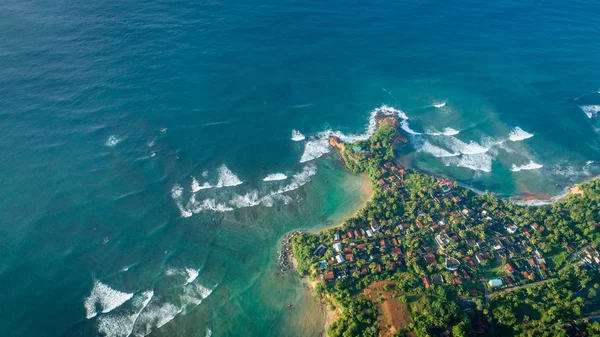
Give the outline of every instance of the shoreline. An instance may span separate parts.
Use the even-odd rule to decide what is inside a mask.
[[[345,218],[349,216],[352,216],[365,207],[366,204],[372,199],[373,193],[373,187],[367,173],[361,173],[360,177],[362,185],[360,190],[362,191],[364,197],[362,202],[348,214],[343,215],[341,219],[330,225],[318,226],[309,230],[296,229],[288,233],[284,236],[284,246],[282,247],[282,251],[286,250],[286,242],[288,237],[295,236],[295,233],[302,232],[308,233],[314,235],[325,230],[341,226]],[[291,267],[285,270],[294,270],[295,277],[298,277],[300,282],[311,294],[313,296],[317,297],[316,288],[319,280],[311,280],[309,276],[300,276],[297,272],[297,261],[290,246],[287,252],[287,260]],[[331,309],[327,299],[328,298],[326,294],[320,294],[325,296],[319,299],[324,317],[324,325],[321,335],[326,337],[329,326],[341,315],[341,308],[337,305],[335,309]],[[290,244],[288,240],[288,245]]]

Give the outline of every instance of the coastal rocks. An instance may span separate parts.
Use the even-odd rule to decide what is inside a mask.
[[[330,146],[340,151],[343,151],[345,147],[344,144],[339,137],[335,136],[332,136],[329,141]]]
[[[293,258],[292,239],[297,236],[304,233],[303,231],[295,231],[287,234],[284,238],[283,243],[282,250],[278,252],[278,264],[279,268],[278,273],[282,277],[285,273],[285,271],[291,269],[291,259]]]
[[[398,120],[398,118],[392,116],[388,116],[377,120],[377,124],[378,126],[383,125],[387,125],[391,126],[395,129],[398,129],[399,125]]]

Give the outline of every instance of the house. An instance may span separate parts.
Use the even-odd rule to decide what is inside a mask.
[[[385,180],[383,179],[379,179],[378,181],[379,185],[383,187],[384,185],[385,187]]]
[[[392,255],[400,255],[402,254],[402,250],[399,248],[393,248],[392,251]]]
[[[506,231],[510,234],[514,234],[517,230],[519,228],[515,225],[510,225],[512,226],[505,226]]]
[[[327,249],[327,247],[322,244],[321,244],[313,251],[313,255],[320,257],[322,257],[326,251]]]
[[[342,244],[338,242],[339,243],[334,243],[333,245],[333,249],[337,252],[339,252],[343,250],[343,248]]]
[[[436,243],[439,245],[442,250],[450,243],[450,240],[447,234],[440,234],[442,235],[437,235],[435,238]]]
[[[436,285],[443,285],[444,281],[442,276],[440,275],[432,275],[431,278],[431,282]]]
[[[463,284],[462,279],[459,277],[454,277],[453,280],[453,284],[458,285],[459,285]]]
[[[504,267],[505,267],[506,271],[512,274],[513,272],[514,274],[515,270],[513,266],[509,263],[506,263]]]
[[[368,237],[372,237],[373,236],[373,232],[369,229],[368,230],[367,228],[366,233]]]
[[[418,228],[422,228],[423,226],[423,225],[421,221],[417,219],[415,222]]]
[[[337,255],[335,258],[338,264],[340,264],[344,262],[345,262],[345,258],[340,254],[341,255]]]
[[[505,277],[503,278],[504,282],[508,285],[507,286],[511,287],[515,285],[514,284],[510,278],[511,277]]]
[[[499,287],[503,285],[503,281],[500,279],[492,279],[488,281],[489,286],[493,288],[495,287]]]
[[[425,287],[428,288],[432,285],[431,284],[428,278],[429,277],[423,277],[422,280]]]
[[[436,258],[434,254],[429,253],[429,254],[424,255],[423,257],[425,260],[427,264],[431,265],[436,264]]]
[[[489,260],[491,256],[490,256],[489,252],[485,252],[481,253],[477,253],[475,256],[475,258],[479,264],[483,263],[483,261]]]
[[[387,245],[384,239],[381,239],[380,242],[380,247],[383,248],[387,248]]]
[[[354,236],[357,238],[359,238],[361,235],[359,231],[358,230],[354,230]]]
[[[336,241],[340,241],[340,234],[336,233],[334,235],[334,240]]]
[[[327,271],[329,272],[325,272],[324,275],[325,280],[334,280],[335,278],[335,276],[334,271]]]
[[[353,232],[349,230],[348,229],[347,234],[348,238],[353,238]]]
[[[350,262],[354,262],[355,261],[354,256],[353,254],[346,254],[345,257],[346,260]]]
[[[396,238],[392,238],[392,240],[391,240],[393,245],[396,247],[400,246],[399,245],[399,244]]]

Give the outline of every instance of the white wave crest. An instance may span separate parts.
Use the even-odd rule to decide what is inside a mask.
[[[287,179],[287,176],[285,174],[281,173],[277,173],[273,174],[270,174],[262,180],[265,181],[276,181],[283,180]]]
[[[475,171],[492,172],[492,157],[485,153],[479,153],[477,154],[462,155],[459,157],[446,157],[442,159],[447,166],[454,165],[458,167],[462,167],[470,169]]]
[[[186,218],[191,217],[193,213],[188,209],[184,207],[181,203],[182,202],[177,202],[177,206],[180,211],[182,217]]]
[[[460,131],[449,127],[445,127],[442,132],[439,132],[434,128],[426,132],[427,135],[438,136],[452,136],[457,135],[461,132]]]
[[[301,141],[305,139],[306,138],[304,134],[297,130],[292,130],[292,134],[291,139],[294,141]]]
[[[180,184],[176,183],[172,186],[171,193],[172,198],[177,200],[178,199],[182,196],[184,190],[182,186]]]
[[[345,134],[339,131],[327,130],[311,137],[309,141],[306,142],[305,148],[300,160],[301,163],[307,162],[318,158],[330,152],[329,140],[332,136],[336,136],[343,142],[351,143],[369,138],[375,133],[377,126],[376,116],[395,116],[400,117],[403,121],[400,125],[406,131],[418,134],[411,130],[405,120],[408,119],[407,115],[402,111],[386,105],[382,105],[371,112],[366,128],[365,132],[361,134]]]
[[[482,154],[488,152],[489,148],[481,145],[473,141],[466,143],[453,136],[445,137],[445,143],[452,151],[463,154],[467,155]]]
[[[208,328],[207,327],[205,337],[211,337],[212,335],[212,330]]]
[[[534,170],[542,168],[544,166],[541,164],[539,164],[532,161],[528,162],[530,163],[524,165],[518,166],[514,164],[512,166],[511,171],[516,172],[527,170]]]
[[[198,214],[199,213],[206,210],[221,212],[233,211],[233,208],[229,207],[222,203],[218,203],[215,199],[206,199],[201,202],[196,202],[195,197],[190,208],[192,213]]]
[[[258,196],[258,192],[255,190],[243,195],[234,195],[234,197],[228,202],[232,205],[237,208],[241,208],[257,206],[261,203],[261,199]]]
[[[578,107],[585,113],[587,117],[591,119],[592,118],[597,117],[599,112],[600,112],[600,105],[584,105]]]
[[[534,135],[525,131],[519,127],[514,127],[509,134],[509,139],[514,142],[520,141],[533,137]]]
[[[154,328],[160,328],[175,318],[175,317],[184,310],[178,307],[173,304],[168,302],[158,303],[153,300],[139,316],[137,320],[137,324],[134,326],[133,333],[134,336],[146,336],[150,334]]]
[[[98,331],[106,337],[127,337],[131,335],[138,319],[142,312],[147,306],[151,300],[154,294],[152,290],[141,293],[139,296],[135,296],[132,302],[132,306],[131,313],[127,314],[124,313],[103,315],[98,318]]]
[[[305,148],[300,160],[300,164],[301,163],[307,162],[318,158],[330,152],[330,148],[329,143],[328,136],[324,134],[321,134],[310,138],[310,140],[306,142]]]
[[[440,102],[438,103],[434,103],[433,106],[437,108],[441,108],[446,106],[446,102]]]
[[[134,293],[126,293],[113,289],[97,280],[96,280],[90,294],[90,296],[85,299],[84,304],[86,311],[86,316],[89,320],[97,315],[96,306],[98,304],[100,305],[102,313],[107,313],[115,309],[133,297]]]
[[[301,172],[297,173],[292,176],[291,183],[273,193],[275,194],[279,194],[288,192],[297,189],[302,186],[311,181],[311,177],[315,175],[317,171],[316,165],[309,165],[311,164],[305,166]]]
[[[215,187],[219,188],[226,187],[235,186],[239,185],[243,183],[231,170],[224,165],[221,165],[217,170],[219,175],[217,184]]]
[[[106,141],[105,144],[105,146],[109,147],[113,147],[117,145],[121,140],[115,135],[110,135]]]
[[[201,186],[195,177],[192,177],[192,181],[191,188],[192,192],[195,193],[201,190],[211,188],[213,187],[207,182],[206,182],[202,185]]]
[[[418,151],[428,153],[438,158],[449,157],[459,156],[461,154],[459,153],[453,153],[434,145],[427,141],[425,141]]]
[[[186,285],[194,281],[195,281],[199,274],[199,270],[194,269],[190,268],[185,268],[185,273],[187,274]]]
[[[183,288],[183,293],[180,297],[182,307],[184,315],[188,307],[193,306],[197,306],[212,293],[213,289],[209,289],[198,283],[193,283],[188,285]]]

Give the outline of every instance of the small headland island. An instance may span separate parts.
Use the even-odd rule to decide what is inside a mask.
[[[290,240],[297,272],[308,279],[315,294],[326,306],[332,321],[325,327],[328,336],[571,336],[600,336],[600,275],[600,252],[600,179],[580,184],[574,192],[560,201],[546,206],[522,206],[495,197],[489,192],[479,194],[443,178],[438,178],[406,168],[395,158],[394,149],[407,141],[398,131],[398,117],[378,116],[376,132],[368,139],[346,144],[333,136],[329,145],[339,150],[341,159],[350,171],[368,175],[373,187],[373,195],[364,208],[338,226],[315,233],[296,232]]]

